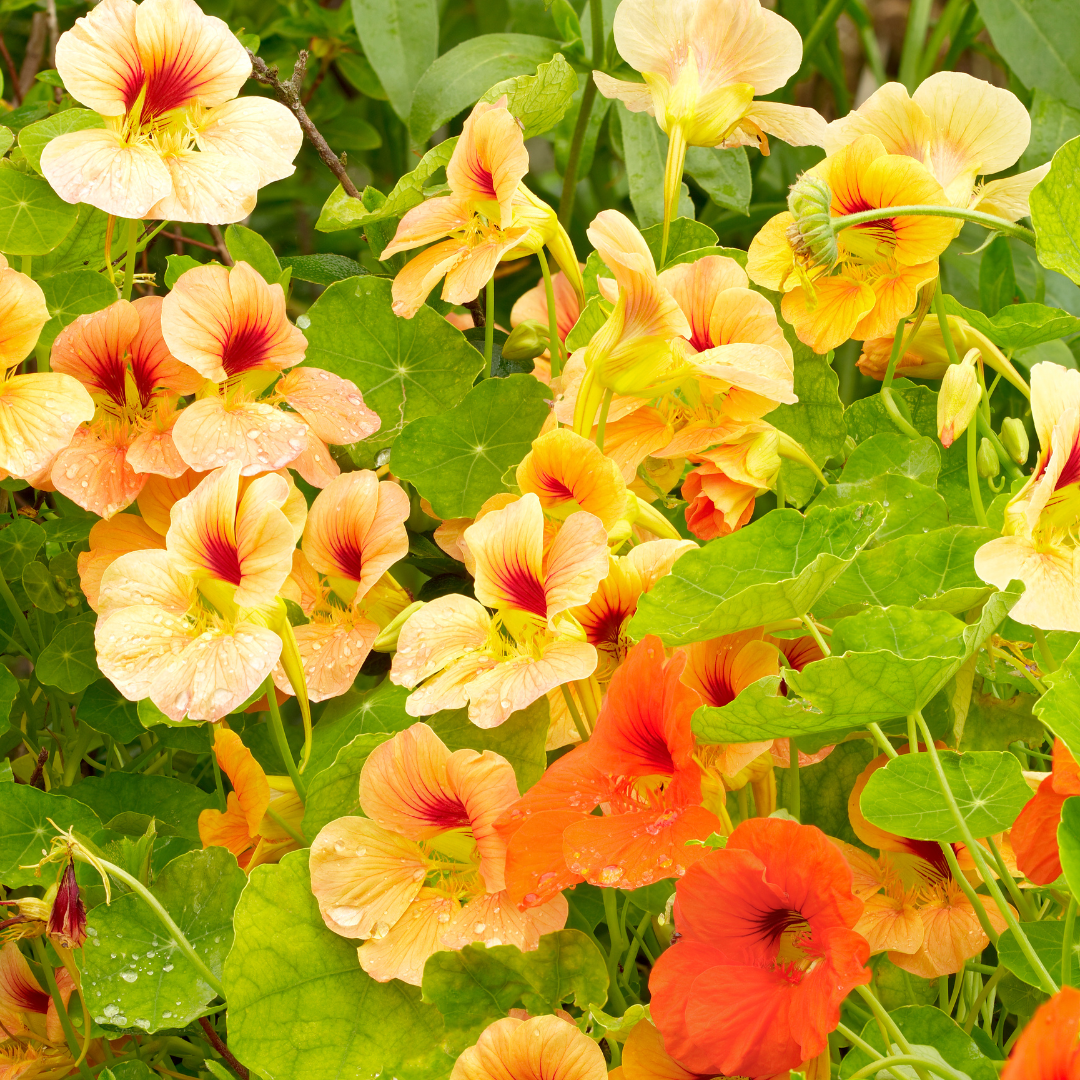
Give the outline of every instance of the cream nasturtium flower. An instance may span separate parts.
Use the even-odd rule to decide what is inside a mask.
[[[1009,91],[961,72],[942,71],[925,80],[910,97],[904,85],[889,82],[873,93],[858,109],[829,124],[822,145],[831,156],[863,135],[876,135],[889,154],[910,156],[923,163],[943,187],[947,199],[953,206],[977,209],[1015,221],[1028,215],[1029,192],[1049,172],[1049,164],[1012,176],[979,184],[976,177],[996,174],[1014,165],[1028,145],[1031,126],[1029,114],[1019,99]]]
[[[676,208],[687,146],[724,147],[755,145],[768,154],[768,133],[794,145],[821,145],[827,124],[815,110],[774,102],[755,101],[755,97],[778,91],[799,68],[802,57],[802,41],[794,25],[754,0],[623,0],[615,13],[613,29],[618,52],[645,80],[644,84],[619,80],[599,71],[592,73],[597,87],[604,96],[621,100],[630,111],[651,113],[670,138],[665,179],[665,249],[668,226]]]
[[[234,100],[251,73],[251,62],[244,48],[221,19],[205,15],[193,0],[103,0],[58,39],[55,65],[71,95],[105,119],[105,127],[68,132],[48,143],[41,157],[42,171],[59,195],[70,203],[85,202],[116,216],[223,224],[241,220],[254,208],[259,187],[292,174],[303,134],[288,108],[263,96]]]

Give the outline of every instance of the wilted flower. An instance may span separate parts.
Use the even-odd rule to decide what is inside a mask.
[[[52,905],[46,932],[64,947],[69,949],[81,947],[86,939],[86,910],[81,897],[76,877],[73,858],[63,868]]]

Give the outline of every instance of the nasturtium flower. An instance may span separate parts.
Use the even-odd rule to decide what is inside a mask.
[[[1001,1080],[1080,1080],[1080,991],[1070,986],[1063,986],[1059,992],[1040,1006],[1021,1033],[1001,1074]]]
[[[606,1059],[598,1043],[578,1029],[575,1023],[556,1015],[542,1015],[526,1019],[510,1016],[495,1021],[481,1033],[475,1045],[469,1047],[458,1056],[449,1080],[582,1080],[606,1080],[608,1075]]]
[[[822,355],[852,337],[857,339],[880,338],[893,332],[899,319],[915,309],[918,289],[938,276],[938,258],[958,232],[959,223],[949,218],[916,215],[895,217],[844,228],[837,236],[838,254],[834,265],[818,262],[816,254],[806,254],[789,233],[796,220],[788,211],[770,219],[750,244],[747,271],[756,284],[785,293],[781,310],[802,341]],[[834,218],[866,210],[905,205],[949,205],[941,185],[922,163],[902,154],[890,154],[876,135],[863,135],[808,171],[825,182],[831,191],[831,212]]]
[[[49,142],[42,153],[41,170],[59,195],[69,203],[85,202],[115,216],[222,224],[242,220],[254,208],[259,187],[292,174],[303,135],[297,120],[285,106],[259,95],[234,101],[252,70],[247,52],[222,20],[204,14],[193,0],[103,0],[56,42],[56,67],[72,97],[104,117],[104,126],[63,134]]]
[[[563,927],[569,910],[561,895],[542,907],[522,913],[505,893],[505,846],[493,824],[518,796],[513,767],[498,754],[465,749],[451,752],[427,724],[418,723],[380,744],[368,757],[360,773],[359,802],[366,817],[341,817],[324,826],[312,844],[310,858],[312,888],[325,924],[338,935],[363,941],[358,950],[361,968],[381,982],[396,978],[419,986],[426,958],[440,949],[460,949],[467,943],[514,944],[524,951],[536,949],[541,935]]]
[[[175,478],[188,471],[173,442],[172,430],[178,416],[178,396],[195,392],[204,382],[203,376],[172,356],[160,332],[162,298],[149,296],[130,302],[120,300],[100,311],[80,316],[60,333],[53,345],[50,362],[53,371],[76,377],[92,395],[96,409],[93,419],[77,431],[70,444],[57,455],[50,470],[54,488],[80,505],[107,519],[129,506],[143,489],[150,473]]]
[[[768,132],[793,145],[820,145],[825,133],[826,122],[812,109],[754,99],[780,89],[801,65],[802,45],[799,33],[791,23],[754,0],[623,0],[616,11],[613,27],[615,42],[623,59],[643,75],[644,83],[626,82],[595,70],[592,77],[603,95],[621,100],[630,111],[651,113],[670,138],[664,185],[665,205],[665,247],[667,227],[675,215],[687,146],[728,147],[753,144],[768,154]]]
[[[547,902],[562,889],[583,880],[599,886],[632,889],[681,874],[710,850],[702,845],[687,845],[687,840],[702,840],[722,828],[717,816],[701,806],[701,771],[696,761],[690,719],[701,702],[697,694],[679,680],[686,660],[681,656],[666,660],[660,639],[649,636],[631,650],[613,677],[591,739],[554,762],[542,778],[497,821],[497,829],[508,841],[507,888],[512,898],[525,908]],[[600,806],[604,812],[600,817],[592,812]]]
[[[1037,885],[1050,885],[1060,877],[1063,873],[1057,835],[1064,803],[1068,798],[1080,795],[1080,769],[1065,743],[1056,738],[1053,747],[1053,764],[1051,774],[1042,779],[1034,797],[1022,809],[1011,830],[1011,840],[1018,868],[1028,880]]]
[[[979,577],[1001,589],[1014,579],[1023,580],[1026,589],[1011,613],[1016,621],[1047,630],[1079,631],[1080,627],[1080,549],[1077,542],[1077,527],[1080,522],[1080,373],[1045,361],[1031,368],[1031,411],[1040,450],[1032,475],[1005,507],[1004,535],[985,544],[975,553],[974,568]]]
[[[854,930],[864,904],[852,894],[852,875],[837,847],[817,828],[775,818],[751,818],[738,825],[722,850],[713,850],[691,868],[677,886],[673,917],[679,940],[659,957],[650,977],[651,1013],[669,1053],[686,1069],[708,1076],[769,1076],[819,1056],[840,1019],[840,1004],[853,987],[870,982],[867,941]]]
[[[219,766],[229,779],[233,789],[227,796],[227,810],[207,809],[200,813],[198,822],[199,834],[204,847],[217,846],[226,848],[236,856],[240,866],[249,873],[256,866],[279,861],[282,855],[302,847],[296,836],[301,836],[304,807],[289,777],[268,776],[236,733],[220,726],[214,733],[214,752]]]
[[[1031,123],[1027,109],[1012,92],[958,71],[940,71],[926,79],[910,97],[904,85],[892,81],[877,89],[859,108],[829,124],[821,145],[832,155],[862,135],[875,135],[889,153],[909,156],[925,164],[944,189],[948,201],[954,206],[977,209],[1013,220],[1027,216],[1029,191],[1048,173],[1049,164],[1027,172],[979,184],[976,177],[996,174],[1014,166],[1029,143]]]
[[[45,1058],[62,1053],[63,1061],[70,1067],[71,1059],[67,1052],[63,1028],[55,1005],[47,989],[42,988],[15,941],[9,941],[0,946],[0,1023],[6,1039],[27,1040],[36,1053]],[[61,1000],[66,1007],[75,987],[70,973],[62,966],[54,971]],[[7,1063],[0,1055],[0,1076]],[[62,1063],[58,1060],[53,1067]]]
[[[28,276],[10,267],[5,257],[0,254],[0,366],[5,372],[21,362],[32,351],[49,316],[44,294],[40,286]]]

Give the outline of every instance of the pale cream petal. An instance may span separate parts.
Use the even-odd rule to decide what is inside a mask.
[[[567,518],[550,547],[545,561],[544,586],[548,619],[565,610],[586,603],[596,590],[598,584],[608,574],[608,557],[607,534],[599,517],[585,512],[575,512]]]
[[[178,478],[189,468],[180,456],[173,439],[171,425],[166,429],[148,428],[134,440],[128,448],[127,463],[137,473],[151,473],[171,478]]]
[[[68,375],[49,372],[14,376],[0,382],[0,468],[12,476],[22,478],[32,476],[49,466],[56,454],[69,444],[78,426],[93,417],[95,409],[92,399],[80,382]]]
[[[120,555],[133,551],[164,547],[164,539],[146,524],[144,519],[134,514],[121,514],[108,521],[99,521],[92,528],[90,534],[90,551],[79,553],[78,566],[81,587],[92,609],[99,612],[99,593],[104,572]]]
[[[183,616],[152,606],[130,606],[102,614],[96,625],[95,640],[98,666],[127,699],[137,701],[149,696],[156,680],[164,673],[166,662],[175,661],[191,642],[192,634],[190,620]]]
[[[311,701],[316,702],[340,696],[350,689],[380,630],[377,624],[360,616],[342,613],[342,617],[330,622],[314,621],[292,628],[301,657],[308,694]],[[293,692],[281,666],[275,670],[275,682],[284,692]]]
[[[656,114],[653,93],[648,84],[617,79],[601,71],[593,70],[592,76],[599,92],[608,98],[621,101],[630,112],[645,112],[651,115]]]
[[[985,581],[1004,590],[1012,579],[1021,579],[1025,585],[1025,591],[1009,615],[1015,621],[1047,630],[1080,632],[1080,548],[1040,548],[1032,541],[1022,536],[998,537],[976,551],[974,563],[976,573]]]
[[[60,36],[55,51],[56,67],[69,93],[84,105],[106,116],[122,116],[134,102],[143,84],[144,75],[136,38],[136,4],[131,0],[103,0],[76,21],[72,28]]]
[[[296,540],[293,526],[282,509],[290,494],[290,485],[283,476],[271,474],[256,477],[244,491],[236,511],[236,539],[240,581],[235,597],[236,603],[244,607],[272,601],[291,572]]]
[[[1047,163],[1034,169],[1008,177],[990,181],[976,189],[973,209],[999,216],[1011,221],[1017,221],[1030,215],[1029,197],[1032,190],[1049,172],[1051,163]]]
[[[468,702],[471,684],[480,672],[492,670],[498,662],[483,652],[472,652],[452,662],[438,674],[429,679],[411,693],[406,701],[405,710],[409,715],[418,717],[431,715],[440,711],[464,708]]]
[[[890,82],[878,88],[859,108],[828,124],[823,146],[830,156],[863,135],[874,135],[880,140],[888,153],[909,156],[925,163],[932,134],[931,121],[921,107],[911,99],[902,83]]]
[[[435,952],[440,950],[440,933],[458,909],[458,902],[433,889],[424,888],[383,937],[370,939],[358,948],[359,964],[367,974],[377,981],[384,982],[396,979],[420,987],[426,961]]]
[[[455,197],[462,198],[475,207],[486,210],[493,204],[499,210],[486,215],[503,229],[510,226],[512,218],[511,203],[519,184],[529,169],[529,157],[518,122],[505,107],[505,97],[494,103],[478,103],[467,119],[446,169],[447,181]]]
[[[1066,411],[1080,408],[1080,372],[1064,368],[1059,364],[1043,361],[1031,367],[1031,411],[1040,448],[1049,451],[1053,429]]]
[[[161,159],[170,176],[170,189],[149,210],[148,216],[156,219],[221,225],[240,221],[249,215],[256,205],[260,177],[258,165],[248,157],[234,157],[208,151],[184,150]]]
[[[322,369],[299,366],[294,368],[281,378],[275,388],[275,392],[286,400],[302,417],[317,438],[328,444],[342,445],[361,441],[377,431],[381,422],[379,416],[365,405],[360,391],[354,383]]]
[[[49,314],[41,287],[26,275],[5,266],[0,269],[0,370],[4,371],[20,362],[30,353],[37,341],[42,328],[49,318]]]
[[[295,470],[305,482],[318,489],[326,488],[340,473],[340,467],[333,457],[327,444],[318,438],[309,427],[305,449],[290,463],[289,468]]]
[[[53,461],[50,477],[55,488],[77,504],[108,520],[136,500],[146,481],[146,477],[135,472],[127,460],[127,434],[122,430],[106,426],[90,425],[79,429],[68,446],[59,452]]]
[[[303,132],[293,113],[283,104],[265,97],[250,96],[229,101],[210,110],[205,116],[196,133],[196,142],[199,149],[233,157],[245,156],[257,166],[260,187],[292,175],[295,170],[294,161],[303,143]]]
[[[491,617],[482,605],[473,599],[459,594],[447,594],[426,604],[407,619],[400,631],[397,650],[394,655],[390,675],[390,682],[411,688],[440,671],[452,662],[483,647],[491,630]]]
[[[802,57],[802,40],[796,28],[787,20],[753,0],[714,0],[695,5],[693,24],[688,38],[697,55],[697,68],[703,91],[732,83],[750,84],[758,96],[766,95],[782,87],[799,68]]]
[[[179,568],[176,558],[164,550],[162,537],[162,547],[131,550],[118,556],[102,574],[98,602],[99,613],[104,615],[118,609],[137,606],[153,607],[182,617],[192,607],[196,583]]]
[[[795,404],[798,400],[793,388],[793,373],[784,356],[774,348],[768,345],[741,342],[717,346],[699,354],[691,359],[700,377],[710,379],[757,394],[775,403]]]
[[[640,544],[630,550],[624,558],[626,562],[639,577],[643,591],[647,591],[662,577],[669,573],[672,567],[681,555],[688,551],[696,549],[698,545],[689,540],[658,539]]]
[[[744,117],[766,132],[793,146],[822,146],[827,138],[828,124],[815,109],[774,102],[759,101],[755,100]]]
[[[131,219],[145,217],[172,189],[173,179],[161,156],[147,145],[125,145],[116,132],[106,129],[87,129],[63,134],[46,144],[41,157],[41,171],[60,197],[70,203],[87,203],[110,214]]]
[[[289,464],[306,448],[308,427],[291,415],[261,402],[239,402],[227,405],[216,395],[197,400],[183,410],[173,429],[173,437],[177,450],[189,467],[198,471],[207,471],[235,460],[241,463],[243,475],[252,475],[282,468]]]

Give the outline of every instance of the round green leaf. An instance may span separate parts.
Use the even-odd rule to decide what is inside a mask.
[[[67,794],[91,807],[104,822],[124,812],[133,812],[155,817],[175,829],[178,834],[199,841],[198,818],[202,810],[218,806],[217,796],[191,784],[169,777],[118,772],[111,772],[108,776],[86,778],[68,790]]]
[[[60,272],[45,278],[40,283],[45,296],[50,318],[43,329],[38,342],[39,353],[48,350],[62,329],[74,321],[78,316],[100,310],[115,302],[118,296],[116,288],[104,275],[89,269],[74,269]]]
[[[1039,922],[1024,922],[1022,928],[1032,947],[1055,982],[1060,983],[1065,924],[1059,920],[1048,920]],[[1003,965],[1023,982],[1041,989],[1042,985],[1039,977],[1024,954],[1016,937],[1011,929],[1006,929],[1001,935],[997,946],[999,959]],[[1080,986],[1080,941],[1074,940],[1070,985]]]
[[[22,575],[22,584],[31,603],[36,607],[52,613],[58,613],[66,609],[66,602],[57,589],[54,576],[46,565],[35,560],[24,567]]]
[[[359,778],[360,772],[370,753],[390,736],[389,732],[359,734],[339,750],[332,764],[314,775],[307,787],[303,823],[304,836],[311,842],[328,822],[344,816],[364,816],[359,803]]]
[[[62,201],[43,178],[9,168],[0,168],[0,250],[10,255],[29,256],[43,255],[57,247],[72,229],[78,216],[78,206]]]
[[[58,794],[51,794],[25,784],[0,784],[0,882],[11,888],[42,883],[42,879],[36,877],[33,867],[42,857],[42,849],[48,849],[56,832],[50,820],[60,829],[74,828],[80,834],[91,836],[102,828],[100,820],[93,811],[82,803]],[[28,865],[31,869],[19,869]]]
[[[40,525],[26,518],[19,517],[9,525],[0,530],[0,568],[7,580],[20,580],[23,570],[34,559],[46,540],[46,534]]]
[[[1049,173],[1033,188],[1030,196],[1031,218],[1036,234],[1038,260],[1044,267],[1064,273],[1075,282],[1080,283],[1080,206],[1075,193],[1075,179],[1080,168],[1080,137],[1068,141],[1055,153]]]
[[[43,684],[56,687],[68,694],[78,693],[102,676],[97,664],[93,622],[80,619],[61,626],[39,655],[34,673]]]
[[[103,678],[93,683],[88,687],[79,704],[78,715],[80,722],[85,722],[96,731],[108,735],[123,744],[130,742],[146,731],[138,719],[137,704],[125,698],[108,679]]]

